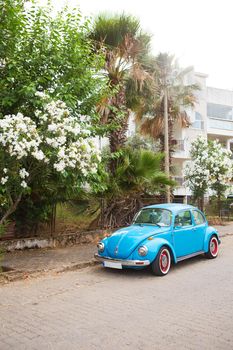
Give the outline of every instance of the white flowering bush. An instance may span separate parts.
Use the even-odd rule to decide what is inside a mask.
[[[214,141],[210,143],[209,144],[209,160],[208,158],[209,163],[210,179],[211,186],[210,186],[213,190],[217,191],[218,186],[229,186],[232,178],[233,178],[233,169],[231,157],[231,151],[228,150],[222,147],[222,146],[218,141]]]
[[[206,139],[202,137],[198,137],[192,144],[190,153],[192,161],[187,164],[185,168],[185,177],[187,185],[191,190],[195,196],[202,195],[207,191],[209,184],[209,180],[208,157],[208,144]]]
[[[43,103],[42,107],[36,110],[32,118],[19,113],[15,115],[7,115],[0,119],[0,144],[1,148],[0,153],[2,167],[0,171],[0,201],[2,216],[1,223],[15,210],[21,198],[24,193],[30,192],[30,187],[36,177],[42,177],[44,173],[49,173],[49,177],[56,177],[56,181],[71,186],[80,186],[88,182],[97,172],[98,164],[100,161],[100,155],[93,142],[92,135],[92,130],[88,117],[74,114],[70,112],[65,103],[59,100],[55,101],[49,100],[49,97],[42,92],[37,92],[36,95],[40,97]]]
[[[191,154],[192,161],[188,163],[185,169],[185,176],[188,187],[191,189],[196,198],[203,196],[209,189],[220,198],[230,186],[230,183],[233,177],[233,169],[231,157],[231,152],[224,148],[222,146],[217,140],[213,141],[208,141],[202,137],[198,137],[192,144],[191,150],[190,154]]]

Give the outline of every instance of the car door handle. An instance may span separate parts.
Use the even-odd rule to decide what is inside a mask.
[[[198,229],[194,227],[193,230],[196,231]]]

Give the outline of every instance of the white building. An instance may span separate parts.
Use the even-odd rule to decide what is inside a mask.
[[[182,128],[182,126],[177,124],[174,131],[174,136],[177,141],[176,151],[173,156],[173,165],[176,173],[175,180],[181,185],[175,189],[174,194],[177,200],[186,201],[187,197],[191,195],[189,189],[184,186],[184,169],[186,162],[190,160],[189,152],[192,141],[198,136],[202,135],[209,139],[213,140],[218,139],[224,147],[233,151],[233,91],[209,87],[206,86],[206,81],[207,75],[192,71],[187,77],[187,83],[192,84],[194,83],[200,85],[200,91],[197,92],[198,103],[196,103],[195,109],[191,111],[188,111],[192,124],[189,128]]]

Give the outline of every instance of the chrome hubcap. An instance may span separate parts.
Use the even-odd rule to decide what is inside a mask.
[[[169,252],[165,249],[161,252],[160,259],[160,263],[159,261],[161,271],[165,274],[169,271],[170,265],[170,257]]]
[[[213,238],[210,243],[210,251],[212,255],[213,256],[217,256],[218,252],[218,243],[216,238]]]
[[[163,255],[162,258],[162,265],[164,268],[167,267],[168,261],[167,256]]]

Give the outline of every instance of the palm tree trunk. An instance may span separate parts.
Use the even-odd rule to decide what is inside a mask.
[[[109,138],[110,148],[111,154],[113,154],[119,151],[125,145],[127,138],[126,131],[127,133],[128,126],[129,112],[126,106],[125,88],[121,88],[121,89],[118,93],[112,100],[112,110],[109,115],[109,120],[114,123],[118,122],[119,124],[117,128],[110,133]],[[112,174],[114,174],[116,167],[117,159],[111,159],[110,164],[110,170]]]
[[[125,145],[127,138],[126,134],[128,126],[128,116],[125,116],[124,120],[121,121],[121,126],[116,130],[112,131],[109,137],[110,147],[111,154],[112,153],[114,153],[118,151]]]
[[[169,116],[168,123],[168,131],[169,149],[169,167],[171,171],[172,158],[172,154],[174,153],[174,146],[173,129],[173,122]],[[164,136],[162,133],[159,137],[161,146],[161,150],[164,152],[165,151],[164,142]],[[164,169],[164,164],[163,166],[163,171]]]

